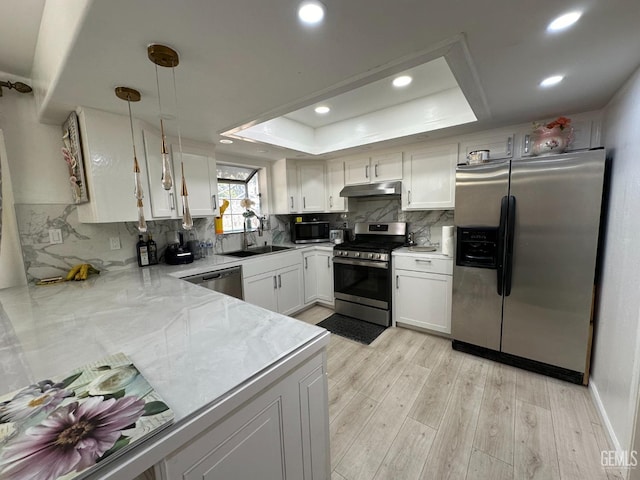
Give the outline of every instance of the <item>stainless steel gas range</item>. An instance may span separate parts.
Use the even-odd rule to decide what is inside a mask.
[[[392,291],[391,270],[391,251],[405,244],[407,232],[407,224],[403,222],[390,222],[388,223],[355,223],[355,238],[352,242],[336,245],[333,251],[335,307],[336,313],[385,326],[391,326],[391,296]]]

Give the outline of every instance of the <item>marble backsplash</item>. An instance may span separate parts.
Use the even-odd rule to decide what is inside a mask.
[[[135,248],[138,238],[136,224],[132,222],[95,224],[78,222],[76,205],[56,204],[17,204],[15,208],[26,273],[29,281],[66,274],[70,267],[78,263],[90,263],[100,270],[112,271],[137,267]],[[453,211],[422,211],[408,212],[402,211],[399,198],[374,198],[350,199],[349,212],[338,214],[323,214],[313,215],[319,219],[330,221],[332,227],[338,228],[343,226],[352,227],[357,222],[396,221],[406,221],[418,244],[436,244],[441,242],[441,226],[453,224]],[[194,219],[194,233],[200,241],[212,240],[215,254],[242,249],[243,233],[214,234],[213,217]],[[269,220],[270,230],[265,230],[261,236],[256,231],[246,234],[250,245],[279,244],[290,242],[289,225],[293,215],[272,215]],[[162,255],[167,244],[167,232],[181,229],[180,220],[148,221],[148,229],[158,245],[159,254]],[[49,229],[61,229],[63,244],[49,243]],[[121,249],[110,250],[111,237],[119,237]]]
[[[25,267],[28,281],[65,274],[71,266],[80,263],[90,263],[100,270],[119,270],[137,267],[136,251],[135,246],[138,240],[136,224],[132,222],[95,224],[78,222],[76,205],[54,204],[16,204],[15,208]],[[213,217],[194,219],[194,232],[198,239],[204,241],[211,239],[214,244],[214,253],[219,253],[242,249],[243,233],[235,233],[214,235]],[[148,221],[148,231],[157,243],[159,254],[163,254],[167,244],[167,232],[181,229],[180,220]],[[271,244],[271,232],[265,231],[261,237],[256,231],[247,235],[249,243],[256,245]],[[53,244],[49,243],[49,229],[61,229],[63,244]],[[115,250],[110,250],[110,237],[119,237],[122,248]]]
[[[348,227],[352,229],[356,222],[391,222],[396,221],[407,222],[409,232],[414,232],[414,239],[418,245],[433,244],[440,244],[442,236],[442,226],[453,225],[453,210],[401,211],[401,202],[399,198],[379,197],[371,197],[367,198],[349,198],[349,212],[333,214],[304,215],[306,217],[329,221],[332,228]],[[271,231],[274,243],[284,243],[290,241],[289,225],[295,215],[278,215],[271,217]]]

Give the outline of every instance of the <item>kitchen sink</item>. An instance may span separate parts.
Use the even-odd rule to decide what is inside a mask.
[[[241,250],[230,252],[226,252],[222,254],[226,256],[243,257],[248,257],[263,254],[270,253],[287,250],[291,249],[292,247],[277,246],[271,245],[264,246],[251,248],[247,250]]]

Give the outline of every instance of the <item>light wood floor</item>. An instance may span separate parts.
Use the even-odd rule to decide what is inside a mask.
[[[612,450],[587,388],[549,378],[452,350],[450,340],[402,328],[389,328],[368,347],[333,334],[328,349],[328,371],[332,480],[360,480],[465,479],[469,480],[544,479],[580,480],[625,478],[620,470],[601,467],[601,450]],[[316,306],[298,315],[298,319],[315,324],[331,314],[331,309]]]

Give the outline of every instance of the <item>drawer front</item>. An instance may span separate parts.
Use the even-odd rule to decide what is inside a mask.
[[[397,269],[409,270],[413,271],[444,274],[452,275],[453,271],[453,263],[452,259],[435,258],[424,256],[394,256],[393,261],[394,267]]]
[[[301,264],[302,258],[300,251],[295,250],[279,253],[269,254],[262,258],[253,258],[243,262],[243,278],[259,275],[267,272],[271,272],[283,267],[287,267],[298,264]]]

